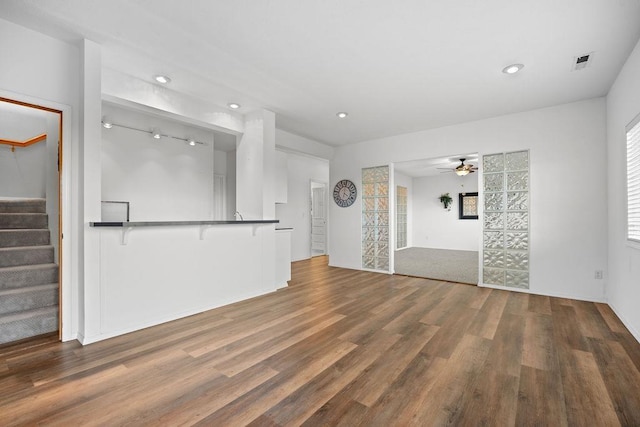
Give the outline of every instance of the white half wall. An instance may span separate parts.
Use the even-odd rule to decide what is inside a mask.
[[[608,213],[608,245],[609,253],[607,298],[609,303],[636,338],[640,342],[640,311],[637,306],[640,299],[640,245],[631,245],[626,239],[627,214],[626,173],[626,135],[625,128],[640,112],[640,42],[635,48],[618,76],[607,97],[607,127],[608,197],[607,201]]]
[[[607,196],[605,98],[597,98],[589,100],[425,131],[394,136],[336,148],[331,165],[331,186],[339,179],[350,179],[361,189],[361,168],[390,164],[396,162],[445,156],[453,153],[476,152],[480,154],[530,149],[531,211],[530,293],[542,294],[603,302],[605,281],[595,279],[594,270],[604,270],[607,264]],[[361,269],[361,197],[347,209],[330,206],[330,266]]]
[[[327,184],[327,204],[333,203],[331,197],[332,189],[329,185],[329,161],[322,159],[288,152],[287,182],[288,186],[288,199],[286,204],[276,204],[276,217],[280,222],[279,227],[292,227],[292,261],[307,259],[311,257],[311,229],[310,206],[310,180]]]
[[[156,227],[142,227],[133,229],[129,234],[127,246],[121,244],[121,229],[99,229],[101,257],[100,276],[100,289],[101,311],[99,332],[85,337],[82,343],[86,344],[197,313],[273,291],[277,288],[272,275],[270,282],[264,280],[264,262],[273,263],[272,257],[263,251],[265,244],[273,244],[273,223],[257,226],[254,235],[254,226],[249,224],[213,226],[207,229],[200,240],[200,226]]]
[[[419,247],[456,250],[478,251],[480,247],[480,237],[481,229],[480,220],[459,219],[458,208],[458,194],[464,192],[478,192],[478,173],[471,174],[461,177],[453,173],[445,173],[435,176],[422,177],[413,179],[413,246]],[[453,201],[450,211],[445,210],[439,198],[442,193],[449,193]]]

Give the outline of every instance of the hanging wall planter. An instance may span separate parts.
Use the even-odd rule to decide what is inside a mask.
[[[450,197],[449,193],[443,193],[439,198],[440,202],[443,203],[445,209],[449,211],[451,210],[452,200],[451,195]]]

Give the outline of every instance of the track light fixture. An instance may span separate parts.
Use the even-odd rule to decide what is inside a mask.
[[[166,134],[161,133],[159,129],[146,130],[124,125],[118,124],[111,121],[104,117],[102,121],[102,126],[107,129],[112,129],[110,128],[117,127],[127,129],[134,131],[141,132],[149,135],[158,140],[164,137],[173,139],[185,142],[190,146],[194,146],[198,144],[203,145],[207,145],[207,143],[198,141],[193,138],[188,137],[182,137]]]
[[[171,78],[165,75],[156,75],[154,78],[158,83],[167,84],[171,82]]]

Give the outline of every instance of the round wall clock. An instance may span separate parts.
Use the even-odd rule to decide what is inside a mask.
[[[334,200],[338,206],[343,207],[348,207],[352,205],[355,201],[357,196],[357,190],[355,185],[352,181],[348,180],[341,180],[335,185],[333,193]]]

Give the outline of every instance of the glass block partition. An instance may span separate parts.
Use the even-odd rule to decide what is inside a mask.
[[[382,166],[370,168],[362,168],[362,175],[362,267],[368,269],[389,271],[389,166]]]
[[[402,186],[397,186],[396,189],[396,249],[405,248],[407,245],[407,188]]]
[[[483,156],[483,188],[484,192],[483,227],[483,284],[529,289],[529,150],[514,152],[492,154]]]

